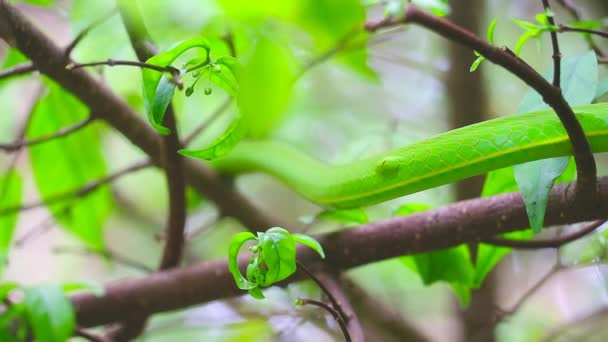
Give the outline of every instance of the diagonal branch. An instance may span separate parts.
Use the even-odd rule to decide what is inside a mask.
[[[24,63],[16,65],[8,69],[2,70],[0,70],[0,80],[4,80],[12,77],[22,75],[36,70],[35,66],[32,63],[28,62],[24,62]]]
[[[20,140],[10,144],[0,144],[0,150],[3,150],[7,152],[12,152],[17,151],[24,147],[37,145],[49,141],[67,136],[87,126],[95,120],[95,116],[91,115],[90,116],[80,122],[79,122],[68,127],[63,128],[56,132],[42,137],[33,139],[28,141]]]

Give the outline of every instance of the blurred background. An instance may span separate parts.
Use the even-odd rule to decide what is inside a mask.
[[[343,163],[422,140],[453,128],[515,112],[527,86],[500,68],[485,61],[475,73],[468,72],[475,55],[417,27],[402,27],[370,37],[367,42],[367,66],[356,70],[339,58],[329,58],[307,69],[296,83],[286,114],[269,137],[290,143],[326,162]],[[418,275],[397,258],[349,270],[345,275],[353,302],[367,331],[378,341],[409,341],[422,337],[434,341],[538,341],[559,330],[556,340],[605,340],[608,330],[601,315],[570,328],[567,324],[608,308],[608,268],[604,267],[606,247],[603,235],[592,235],[558,250],[515,251],[506,256],[473,295],[470,307],[465,312],[450,287],[444,284],[424,286]],[[84,281],[103,284],[118,279],[141,276],[155,268],[160,257],[167,204],[164,174],[155,168],[147,168],[117,179],[109,188],[114,202],[109,215],[103,223],[106,256],[95,255],[58,224],[44,207],[20,212],[12,250],[2,279],[28,284]],[[213,302],[177,312],[155,315],[140,341],[331,341],[343,339],[332,318],[315,308],[292,306],[297,296],[320,296],[313,283],[305,282],[267,290],[267,300],[259,301],[246,296]],[[216,30],[223,14],[221,5],[212,0],[140,1],[149,31],[158,46],[165,48],[177,41]],[[281,216],[291,231],[324,232],[342,228],[345,224],[324,220],[310,220],[322,209],[305,201],[270,176],[255,174],[238,177],[237,186],[262,209]],[[532,20],[542,9],[541,1],[451,0],[450,19],[484,36],[490,21],[496,17],[495,43],[513,48],[522,31],[510,18]],[[230,236],[244,229],[232,218],[219,218],[213,204],[189,191],[188,243],[183,265],[225,257]],[[76,34],[116,6],[112,0],[58,0],[51,7],[19,5],[58,45],[66,46]],[[217,112],[217,108],[227,108],[191,145],[204,146],[222,132],[236,114],[236,107],[219,88],[207,97],[201,90],[187,98],[181,91],[174,97],[182,137]],[[22,126],[40,88],[40,77],[32,75],[0,83],[0,142],[10,142]],[[90,32],[71,55],[79,62],[136,59],[118,15],[114,15]],[[422,203],[433,207],[480,195],[483,178],[418,193],[365,209],[370,221],[387,218],[404,203]],[[109,127],[96,122],[95,129],[100,133],[108,174],[144,159],[145,155]],[[133,67],[92,69],[115,91],[143,114],[140,70]],[[540,40],[528,42],[521,56],[540,72],[551,67],[551,49],[547,35]],[[24,204],[40,200],[26,152],[20,154],[15,165],[26,181]],[[608,15],[608,2],[600,0],[575,1],[584,19],[597,19]],[[577,35],[559,35],[564,57],[588,52],[588,42]],[[294,56],[305,62],[321,55],[294,43]],[[375,20],[383,16],[385,4],[368,2],[367,17]],[[0,42],[0,60],[7,66],[19,58]],[[572,16],[555,2],[553,8],[558,22],[572,21]],[[1,172],[7,169],[14,156],[0,152]],[[606,158],[598,156],[600,175],[606,175]],[[607,68],[600,66],[601,80]],[[608,45],[596,38],[600,48]]]

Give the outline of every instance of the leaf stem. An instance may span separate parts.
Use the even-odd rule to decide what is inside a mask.
[[[308,298],[301,297],[297,300],[303,304],[313,305],[321,308],[325,310],[331,314],[334,318],[340,327],[344,336],[346,342],[352,342],[351,337],[346,327],[346,323],[345,322],[338,311],[331,306],[321,301],[316,300]]]

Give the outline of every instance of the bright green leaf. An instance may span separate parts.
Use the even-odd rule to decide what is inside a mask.
[[[38,341],[55,342],[63,342],[72,336],[75,328],[75,314],[71,302],[63,293],[60,288],[56,286],[47,285],[23,289],[25,293],[24,307],[25,305],[26,316],[35,336]]]
[[[168,79],[166,75],[158,71],[147,68],[142,68],[143,86],[144,101],[149,121],[158,132],[162,134],[168,134],[169,130],[162,125],[164,119],[165,111],[171,99],[175,85],[172,80]],[[148,59],[146,63],[168,68],[181,54],[193,48],[200,48],[204,49],[202,61],[209,61],[209,45],[207,41],[201,37],[197,37],[179,43],[165,51],[158,54]]]
[[[5,208],[18,206],[21,202],[22,192],[22,180],[20,175],[14,170],[3,176],[0,176],[0,208]],[[8,255],[10,248],[15,226],[17,221],[18,212],[16,211],[12,213],[0,216],[0,274],[8,260]]]
[[[20,287],[19,286],[18,284],[14,282],[6,282],[1,284],[0,285],[0,301],[4,301],[10,293],[12,291]]]
[[[469,71],[472,72],[476,71],[477,69],[480,65],[485,59],[485,57],[481,56],[480,56],[471,64],[470,69]]]
[[[229,57],[235,61],[235,59],[229,56],[224,56],[224,62],[216,62],[209,70],[210,76],[210,81],[218,86],[224,90],[229,94],[234,97],[236,97],[238,93],[239,87],[238,81],[235,72],[238,68],[235,64],[227,65],[223,63],[231,60],[227,57]]]
[[[233,276],[236,284],[241,289],[245,290],[249,290],[257,287],[258,285],[247,280],[241,273],[238,267],[238,254],[240,249],[245,242],[252,240],[256,240],[255,235],[250,232],[243,232],[233,236],[230,243],[229,249],[228,260],[228,264],[229,270]]]
[[[312,249],[318,253],[321,257],[323,259],[325,258],[325,254],[323,249],[321,245],[318,241],[311,237],[306,235],[300,234],[292,234],[292,236],[296,243],[299,243],[304,245]]]
[[[449,14],[450,10],[447,0],[414,0],[413,3],[422,8],[426,9],[430,11],[434,14],[438,16],[445,16]]]
[[[84,187],[85,185],[106,175],[106,165],[102,154],[100,138],[97,124],[92,124],[67,136],[34,146],[29,149],[34,178],[42,198],[48,198],[58,194]],[[99,250],[103,247],[103,225],[112,208],[112,196],[108,186],[102,186],[84,197],[77,198],[73,201],[63,202],[51,205],[49,208],[57,221],[82,240],[90,249]],[[65,127],[84,120],[88,114],[87,108],[57,85],[48,81],[48,93],[39,99],[33,111],[27,134],[27,138],[31,139],[52,134]]]
[[[487,39],[489,43],[494,44],[494,34],[495,28],[497,24],[497,18],[494,18],[490,23],[488,27],[487,34]]]
[[[222,135],[215,140],[207,147],[203,149],[183,149],[178,151],[180,154],[191,157],[207,160],[212,160],[220,158],[224,156],[230,152],[246,134],[246,128],[242,121],[241,116],[240,118],[235,119]]]
[[[68,293],[80,291],[89,291],[93,292],[97,296],[103,296],[105,292],[105,288],[101,284],[94,282],[73,282],[69,283],[63,283],[61,286],[63,292]]]
[[[286,230],[279,227],[274,227],[267,230],[259,239],[259,245],[261,249],[260,255],[267,268],[267,272],[263,281],[260,285],[269,286],[274,283],[285,279],[291,275],[296,271],[296,248],[295,241],[291,234]]]
[[[424,203],[407,203],[402,205],[394,212],[395,217],[396,216],[405,216],[421,212],[428,210],[432,208],[433,207],[429,205]]]

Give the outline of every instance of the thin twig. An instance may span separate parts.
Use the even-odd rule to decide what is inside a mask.
[[[319,307],[325,310],[331,314],[339,325],[341,329],[346,342],[352,342],[352,340],[346,326],[346,324],[338,311],[331,306],[321,301],[316,300],[308,298],[301,297],[297,299],[301,304],[305,304],[312,305]]]
[[[136,269],[145,273],[149,273],[154,272],[154,269],[140,262],[131,259],[125,256],[119,254],[108,249],[104,249],[100,251],[96,251],[84,248],[62,247],[55,247],[53,250],[54,253],[61,254],[72,254],[86,256],[101,256],[107,259],[117,263],[131,268]]]
[[[30,62],[25,62],[20,64],[19,64],[12,67],[8,69],[2,70],[0,72],[0,80],[4,80],[12,77],[25,74],[36,70],[35,66]]]
[[[152,165],[152,163],[148,160],[143,160],[128,166],[116,172],[89,183],[81,187],[54,195],[48,197],[39,202],[18,205],[12,207],[0,208],[0,216],[5,215],[19,211],[24,211],[54,204],[77,198],[81,198],[88,195],[103,185],[110,183],[125,175],[144,169]]]
[[[19,139],[15,142],[10,144],[0,144],[0,150],[3,150],[7,152],[13,152],[18,150],[24,147],[37,145],[46,142],[56,139],[65,137],[73,133],[78,131],[93,122],[96,118],[92,115],[86,118],[86,119],[67,127],[61,129],[56,132],[50,134],[42,137],[36,138],[29,140],[25,140]]]
[[[559,32],[573,32],[586,33],[599,36],[604,38],[608,38],[608,32],[606,32],[598,30],[582,28],[573,27],[561,24],[559,26],[558,24]]]
[[[182,145],[187,146],[200,134],[204,131],[224,113],[230,106],[232,102],[232,97],[227,97],[224,101],[210,116],[197,127],[183,140]]]
[[[575,4],[572,0],[557,0],[558,3],[568,11],[575,20],[580,21],[583,19],[581,14],[579,10]],[[595,52],[599,57],[604,57],[605,53],[599,47],[591,36],[587,36],[586,39],[589,45]]]
[[[553,52],[554,69],[553,78],[553,85],[557,88],[561,88],[561,55],[557,36],[557,32],[551,30],[550,34]],[[542,0],[543,5],[546,15],[548,21],[551,26],[555,26],[554,18],[552,13],[550,7],[548,0]]]
[[[113,8],[104,15],[93,22],[86,27],[73,39],[71,43],[66,46],[64,54],[65,54],[66,59],[69,59],[71,53],[84,37],[92,30],[107,20],[117,12],[117,8]]]
[[[157,71],[162,73],[166,72],[171,74],[173,77],[172,83],[173,82],[181,89],[183,85],[179,77],[180,75],[180,70],[172,66],[168,66],[164,67],[156,65],[138,61],[129,61],[108,59],[105,61],[100,61],[85,63],[70,63],[66,65],[66,69],[71,70],[87,67],[106,65],[111,67],[116,66],[133,66],[145,69],[149,69]]]
[[[319,278],[315,276],[313,272],[308,269],[303,263],[298,260],[296,260],[297,266],[312,280],[317,284],[324,294],[326,294],[329,300],[334,307],[338,310],[339,310],[340,306],[337,300],[332,293]]]
[[[490,244],[495,246],[508,247],[519,249],[532,249],[553,248],[557,248],[591,233],[606,222],[606,220],[596,220],[581,229],[571,233],[549,239],[539,240],[518,240],[499,237],[493,237],[483,240],[484,243]]]

